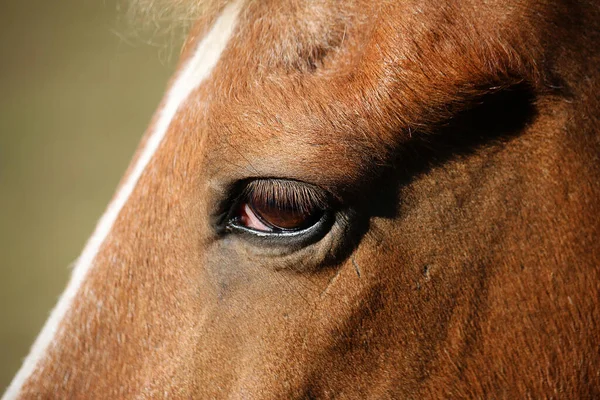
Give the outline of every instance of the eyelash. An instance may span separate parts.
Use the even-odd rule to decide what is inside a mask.
[[[252,181],[245,187],[240,197],[241,200],[251,201],[264,206],[275,207],[282,209],[293,209],[307,213],[317,209],[323,210],[327,208],[328,204],[325,194],[312,187],[298,181],[286,180],[267,180],[261,179]]]

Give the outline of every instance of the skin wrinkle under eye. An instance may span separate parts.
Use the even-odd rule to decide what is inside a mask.
[[[131,173],[100,220],[93,234],[75,265],[70,281],[31,349],[21,368],[11,383],[2,399],[7,400],[17,398],[24,384],[35,371],[51,345],[54,338],[60,330],[60,325],[75,298],[80,294],[80,288],[94,263],[95,258],[106,238],[110,233],[115,222],[137,184],[145,169],[162,142],[175,115],[192,92],[208,77],[220,58],[234,32],[243,0],[238,0],[227,5],[206,36],[199,44],[194,54],[173,85],[168,93],[164,107],[160,113],[156,126]]]

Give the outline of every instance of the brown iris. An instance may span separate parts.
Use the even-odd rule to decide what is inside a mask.
[[[295,181],[273,180],[257,180],[249,183],[244,192],[243,199],[239,206],[237,220],[240,225],[257,231],[268,232],[301,230],[309,227],[317,222],[324,212],[324,195],[317,189],[310,185]]]

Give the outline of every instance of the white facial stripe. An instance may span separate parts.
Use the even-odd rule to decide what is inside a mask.
[[[56,334],[65,314],[71,305],[86,277],[102,244],[110,232],[121,210],[128,200],[142,174],[160,145],[174,117],[182,104],[188,97],[209,75],[217,63],[234,31],[241,6],[241,0],[237,0],[227,6],[210,31],[198,46],[193,56],[179,75],[167,95],[167,99],[154,129],[133,170],[100,220],[76,264],[70,282],[36,340],[22,366],[4,395],[3,400],[13,399],[17,397],[23,384],[35,369],[38,363],[43,357]]]

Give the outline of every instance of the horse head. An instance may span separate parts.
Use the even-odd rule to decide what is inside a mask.
[[[600,8],[597,2],[560,0],[478,1],[249,1],[238,0],[204,6],[185,43],[177,72],[113,199],[76,264],[70,282],[4,398],[18,398],[449,398],[599,397],[600,380],[599,323],[600,152]]]

